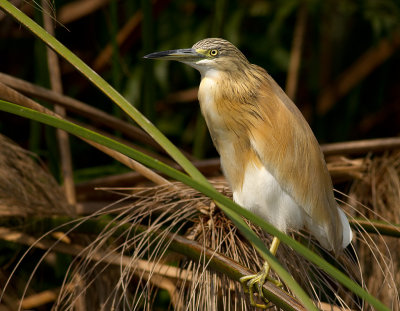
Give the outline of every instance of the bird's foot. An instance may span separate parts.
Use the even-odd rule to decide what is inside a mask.
[[[266,281],[270,281],[278,287],[282,287],[284,285],[280,281],[272,278],[268,276],[270,268],[266,261],[263,268],[259,273],[253,275],[245,276],[240,279],[245,293],[249,293],[250,304],[255,307],[265,309],[271,307],[271,303],[264,295],[263,290],[263,286]],[[263,300],[266,303],[262,304],[256,303],[255,298],[255,291],[257,293],[259,298]]]

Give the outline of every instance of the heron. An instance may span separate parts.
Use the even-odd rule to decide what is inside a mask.
[[[264,68],[249,62],[242,52],[229,41],[219,38],[208,38],[195,43],[192,48],[163,51],[149,54],[144,58],[179,61],[196,69],[201,73],[201,80],[198,92],[199,103],[214,145],[220,156],[222,171],[232,190],[234,201],[243,207],[258,215],[284,233],[306,229],[315,237],[322,247],[338,255],[351,243],[352,232],[347,218],[335,200],[331,178],[318,142],[307,122],[298,108]],[[254,291],[258,286],[258,293],[262,298],[262,286],[268,278],[270,267],[266,261],[261,271],[254,275],[242,277],[241,281],[249,291],[251,304],[260,307],[266,306],[255,303]],[[271,254],[276,255],[280,241],[274,236],[270,248]]]

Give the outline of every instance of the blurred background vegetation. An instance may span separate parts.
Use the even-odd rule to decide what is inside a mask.
[[[400,129],[400,54],[400,0],[248,0],[238,1],[216,0],[152,0],[131,1],[103,0],[48,0],[52,11],[49,15],[58,20],[54,36],[108,81],[193,160],[214,158],[218,156],[212,144],[197,102],[197,89],[200,79],[198,72],[180,63],[144,60],[143,56],[151,52],[179,48],[187,48],[205,37],[223,37],[237,46],[251,62],[263,66],[291,97],[309,122],[320,143],[398,136]],[[0,10],[0,82],[6,83],[1,74],[12,76],[46,88],[51,88],[46,47],[42,42]],[[94,186],[136,186],[138,179],[127,179],[121,174],[130,171],[122,164],[74,137],[70,137],[74,184],[78,203],[98,201],[96,208],[103,207],[105,194],[94,193]],[[59,146],[57,145],[56,130],[38,123],[0,112],[0,132],[40,157],[41,163],[48,168],[59,183],[63,183]],[[130,123],[129,118],[67,63],[60,58],[62,85],[64,94]],[[144,139],[134,139],[124,131],[76,112],[67,109],[67,116],[100,130],[111,130],[113,135],[130,142],[164,159],[165,155]],[[59,285],[71,260],[68,256],[57,255],[57,265],[41,267],[36,280],[38,291]],[[0,264],[6,271],[26,247],[2,241],[0,247]],[[43,25],[43,2],[11,0],[12,4]],[[36,251],[22,274],[29,274],[43,253]],[[158,307],[165,310],[169,300],[160,294]],[[207,176],[221,175],[217,164]],[[33,95],[42,104],[53,109],[49,102]],[[99,179],[106,176],[117,176],[113,179]],[[55,276],[51,281],[46,276],[51,274]],[[0,284],[5,278],[0,274]],[[398,162],[396,153],[393,162]]]
[[[294,83],[290,95],[308,120],[321,143],[379,137],[395,136],[399,133],[400,68],[398,48],[400,44],[400,2],[393,0],[329,0],[325,1],[305,0],[266,1],[262,0],[230,1],[167,1],[163,0],[147,1],[87,0],[67,1],[58,0],[51,3],[57,20],[56,37],[104,77],[133,104],[137,107],[180,147],[198,158],[217,157],[200,114],[195,89],[199,83],[199,74],[193,69],[178,63],[145,60],[141,57],[150,52],[168,49],[189,47],[202,38],[215,36],[226,38],[239,47],[251,62],[264,67],[285,90],[291,69]],[[49,88],[48,71],[44,44],[10,18],[2,15],[0,31],[0,71]],[[36,153],[51,167],[54,174],[58,175],[58,152],[54,140],[54,130],[5,114],[0,114],[0,132]],[[61,68],[64,93],[121,118],[126,117],[65,62],[61,61]],[[77,181],[100,175],[118,172],[120,166],[101,154],[90,149],[96,156],[86,157],[89,146],[72,138],[72,153]],[[42,24],[42,10],[35,2],[14,0],[23,10]],[[300,65],[291,67],[291,57],[297,53]]]

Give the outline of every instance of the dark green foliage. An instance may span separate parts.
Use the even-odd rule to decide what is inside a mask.
[[[100,10],[66,25],[69,31],[62,27],[57,27],[57,37],[91,65],[108,42],[113,48],[112,56],[107,65],[100,69],[101,76],[109,77],[110,82],[168,134],[179,145],[201,157],[217,156],[210,143],[204,140],[204,128],[196,116],[199,112],[195,98],[192,103],[160,103],[169,93],[197,86],[199,81],[199,73],[180,64],[160,62],[145,62],[141,57],[148,52],[174,48],[189,47],[202,38],[213,36],[222,36],[233,42],[246,54],[250,61],[265,67],[283,88],[285,83],[297,13],[301,0],[278,1],[243,1],[233,2],[221,0],[217,1],[170,1],[151,5],[149,0],[134,4],[130,2],[111,2]],[[386,70],[378,69],[362,79],[360,84],[341,99],[337,100],[331,110],[321,116],[310,112],[315,111],[318,97],[323,88],[331,84],[364,52],[385,38],[389,38],[398,26],[400,7],[398,2],[390,0],[380,1],[368,0],[358,1],[343,0],[339,1],[306,1],[308,15],[296,104],[305,111],[318,138],[323,142],[396,135],[400,128],[391,126],[396,120],[390,113],[390,107],[398,96],[396,89],[398,81],[398,54],[387,59]],[[3,31],[2,41],[8,49],[0,49],[4,59],[14,50],[20,57],[19,61],[2,65],[2,71],[47,86],[45,71],[46,62],[43,47],[36,58],[24,57],[20,54],[22,44],[25,51],[33,51],[32,38],[21,28],[24,39],[8,35]],[[64,69],[63,81],[65,93],[121,117],[120,109],[116,109],[83,80],[78,73],[72,72],[67,65]],[[116,42],[115,35],[139,9],[144,13],[142,23],[120,47]],[[31,145],[34,151],[39,151],[41,131],[32,129]],[[363,122],[374,121],[374,115],[383,110],[382,120],[376,120],[375,126],[363,126]],[[56,1],[56,9],[60,10],[66,2]],[[74,154],[74,162],[80,167],[79,154]]]
[[[55,36],[91,66],[107,44],[112,46],[112,57],[97,71],[137,107],[180,147],[199,158],[213,157],[217,155],[208,136],[195,96],[188,102],[165,101],[169,94],[196,87],[201,79],[195,70],[177,63],[144,61],[141,56],[154,51],[189,47],[199,40],[211,36],[221,36],[231,41],[240,48],[250,61],[264,67],[284,89],[288,70],[296,19],[302,0],[272,1],[251,0],[243,1],[203,1],[199,0],[155,1],[112,1],[91,14],[65,25],[68,29],[57,27]],[[328,142],[389,136],[395,136],[400,132],[399,107],[399,54],[395,52],[382,61],[372,72],[366,75],[324,114],[318,114],[318,99],[324,89],[337,81],[363,53],[379,45],[380,41],[396,37],[400,19],[400,2],[393,0],[332,0],[322,1],[310,0],[306,2],[308,15],[301,62],[296,103],[305,114],[320,142]],[[0,71],[48,87],[48,72],[44,45],[24,29],[5,16],[0,27]],[[53,130],[29,121],[18,119],[2,113],[0,117],[0,131],[40,155],[55,177],[59,175],[58,150]],[[73,138],[71,146],[76,180],[80,181],[126,171],[120,164]],[[64,90],[66,94],[123,119],[125,115],[68,65],[62,61],[61,65]],[[142,20],[122,45],[117,44],[116,35],[140,9],[143,14]],[[37,285],[38,290],[58,286],[65,272],[64,268],[71,258],[59,257],[53,269],[55,276],[51,284],[45,283]],[[18,254],[18,245],[1,242],[0,247],[0,266],[7,265],[11,254]],[[169,299],[164,291],[160,291],[156,299],[157,305],[164,307]],[[55,0],[56,11],[60,11],[69,1]],[[50,272],[46,266],[38,274],[43,276]],[[36,20],[40,20],[40,12],[35,11]],[[35,263],[42,253],[36,252]],[[85,118],[77,117],[85,123]]]

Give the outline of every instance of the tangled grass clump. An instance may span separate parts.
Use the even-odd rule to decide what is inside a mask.
[[[21,180],[22,189],[6,190],[7,183],[3,185],[1,197],[5,209],[4,216],[24,217],[24,225],[17,228],[0,231],[2,239],[30,246],[18,259],[12,270],[4,270],[5,285],[0,300],[9,297],[20,297],[20,306],[28,307],[28,293],[37,286],[34,278],[44,266],[58,269],[59,262],[54,261],[54,254],[68,254],[70,260],[64,263],[62,281],[59,288],[54,291],[52,310],[151,310],[155,302],[163,301],[176,310],[222,309],[227,310],[252,310],[239,282],[235,281],[223,270],[215,268],[214,259],[225,258],[233,270],[239,267],[256,272],[260,270],[264,261],[253,246],[239,233],[234,225],[216,206],[212,200],[193,189],[176,182],[155,186],[151,185],[131,188],[102,188],[120,197],[117,201],[89,215],[79,217],[75,215],[52,178],[32,160],[31,155],[6,140],[0,142],[7,147],[7,158],[0,158],[0,173]],[[398,188],[400,175],[398,153],[366,159],[358,176],[351,189],[345,209],[354,217],[351,221],[356,231],[356,238],[351,249],[337,259],[322,249],[307,232],[293,232],[292,236],[309,246],[395,310],[399,309],[399,273],[396,268],[399,263],[398,253],[393,250],[398,249],[398,238],[364,231],[359,219],[380,219],[399,222],[398,215],[395,211],[400,199]],[[307,292],[320,309],[363,310],[371,309],[334,279],[284,244],[278,249],[277,258]],[[67,223],[56,225],[40,234],[29,229],[29,219],[57,219],[57,215],[69,215],[70,219]],[[218,177],[211,182],[217,190],[229,197],[233,195],[224,180]],[[273,238],[257,227],[248,223],[267,246]],[[26,284],[22,295],[13,291],[13,285],[23,280]],[[29,279],[20,279],[19,270],[28,271]],[[188,256],[191,246],[199,251],[196,256]],[[288,288],[284,287],[284,291],[291,294]],[[177,246],[176,241],[183,242]]]

